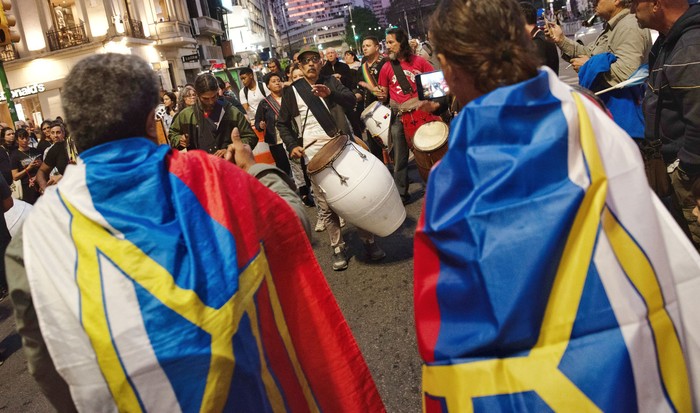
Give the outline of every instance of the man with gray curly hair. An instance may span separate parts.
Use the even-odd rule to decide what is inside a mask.
[[[69,165],[59,184],[48,187],[6,252],[9,290],[31,373],[57,411],[230,411],[234,406],[243,411],[264,411],[282,399],[270,400],[267,378],[287,373],[287,383],[296,376],[286,358],[279,362],[274,357],[291,355],[304,375],[293,387],[273,390],[295,407],[305,402],[309,410],[341,411],[358,410],[383,411],[383,407],[367,367],[317,262],[308,239],[309,227],[302,203],[285,174],[274,166],[255,163],[251,148],[243,143],[238,128],[234,128],[223,160],[198,149],[184,153],[156,143],[154,111],[158,102],[157,77],[148,63],[135,55],[101,54],[83,59],[69,72],[62,95],[66,119],[80,153],[76,165]],[[327,386],[329,373],[340,379],[337,386]],[[324,398],[307,398],[308,394],[322,394]]]

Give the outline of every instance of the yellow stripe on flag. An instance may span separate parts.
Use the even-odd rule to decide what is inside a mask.
[[[312,393],[310,386],[301,366],[285,320],[285,316],[280,304],[279,297],[277,293],[273,278],[271,274],[267,274],[266,279],[269,292],[270,301],[276,325],[288,354],[297,379],[302,389],[306,401],[309,407],[310,412],[315,413],[319,413],[320,410]]]
[[[680,342],[672,321],[665,307],[663,295],[654,270],[647,257],[611,212],[606,208],[603,215],[603,227],[615,254],[621,266],[645,302],[648,313],[648,317],[653,334],[658,356],[658,360],[662,381],[677,412],[692,412],[692,403],[687,368]]]
[[[250,324],[252,333],[255,338],[259,354],[260,370],[260,374],[269,402],[274,413],[284,413],[286,410],[285,403],[279,388],[270,371],[265,356],[265,352],[262,341],[261,336],[256,308],[254,303],[250,303],[247,313],[251,322]]]
[[[607,179],[589,116],[579,96],[574,93],[573,97],[578,110],[581,147],[590,171],[591,183],[577,212],[565,246],[546,308],[538,341],[528,356],[440,366],[423,365],[423,390],[428,394],[446,399],[449,412],[473,412],[473,398],[533,391],[554,411],[599,412],[599,408],[567,377],[557,368],[568,346],[593,254],[607,192]]]
[[[83,324],[97,355],[99,365],[120,411],[141,411],[135,392],[128,383],[108,329],[107,316],[101,294],[94,293],[102,290],[101,280],[95,275],[99,273],[97,250],[101,252],[126,274],[166,306],[206,332],[211,335],[211,360],[201,408],[202,412],[221,411],[227,399],[235,363],[232,340],[244,313],[251,303],[264,278],[270,275],[269,265],[262,245],[259,254],[239,276],[239,290],[218,310],[204,304],[194,291],[180,288],[170,273],[128,240],[118,239],[101,226],[87,218],[64,198],[61,198],[72,216],[71,231],[78,253],[77,277],[81,295]]]

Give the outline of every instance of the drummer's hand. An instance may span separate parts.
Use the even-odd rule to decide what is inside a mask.
[[[363,96],[361,94],[357,93],[355,93],[356,101],[358,101],[358,102],[363,100]]]
[[[417,110],[421,110],[430,113],[432,113],[439,109],[440,105],[436,102],[428,100],[424,100],[426,101],[421,101],[421,102],[417,108]]]
[[[228,161],[232,161],[242,169],[247,170],[256,163],[250,146],[242,142],[238,128],[234,128],[231,134],[232,144],[229,145],[223,158]]]
[[[290,157],[293,159],[300,159],[304,154],[304,150],[302,147],[298,146],[294,148],[290,154]]]
[[[378,86],[376,90],[373,92],[376,97],[380,100],[384,101],[386,98],[388,89],[386,90],[383,88]]]
[[[314,95],[324,98],[329,96],[331,93],[331,91],[329,87],[325,85],[321,84],[316,84],[312,86],[312,87]]]
[[[334,73],[333,75],[337,80],[341,80],[342,75],[337,73]]]
[[[180,136],[178,145],[181,147],[188,147],[188,135],[186,134],[184,134]]]

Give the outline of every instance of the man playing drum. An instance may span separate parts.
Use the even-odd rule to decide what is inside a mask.
[[[377,95],[382,94],[382,90],[377,83],[380,72],[387,60],[380,55],[379,40],[373,36],[367,36],[363,39],[362,46],[362,50],[364,55],[360,72],[360,79],[356,92],[362,95],[363,106],[367,108],[374,102],[378,100]],[[380,159],[383,159],[382,152],[382,147],[374,140],[369,131],[367,131],[367,137],[366,142],[372,153]]]
[[[404,31],[397,27],[388,31],[386,35],[386,43],[389,54],[390,63],[383,66],[379,75],[379,85],[383,90],[376,96],[383,101],[390,96],[390,105],[394,114],[390,131],[394,149],[394,180],[404,203],[408,203],[410,199],[408,177],[408,151],[411,145],[407,142],[411,140],[415,132],[422,124],[432,121],[440,120],[440,117],[430,114],[440,107],[438,103],[427,101],[419,102],[415,80],[415,75],[434,71],[433,67],[424,59],[414,54],[409,46],[408,37]]]
[[[304,158],[307,165],[325,144],[341,134],[351,135],[344,109],[351,108],[355,105],[355,94],[344,86],[333,76],[320,76],[321,60],[318,50],[310,46],[300,49],[299,60],[304,77],[294,82],[291,87],[284,90],[280,112],[277,122],[278,131],[293,159]],[[333,270],[338,271],[346,269],[348,265],[344,242],[341,233],[339,217],[334,211],[330,209],[322,192],[312,179],[312,185],[318,206],[322,211],[319,218],[324,220],[333,250]],[[376,261],[384,258],[385,254],[375,242],[373,234],[358,228],[359,235],[362,240],[370,260]],[[299,145],[296,130],[300,133],[304,147]],[[334,129],[335,133],[330,133],[326,131]]]

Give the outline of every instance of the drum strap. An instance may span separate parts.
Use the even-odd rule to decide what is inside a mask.
[[[322,102],[320,97],[316,96],[312,93],[311,85],[307,82],[296,82],[293,86],[307,105],[307,106],[328,136],[333,137],[339,133],[339,130],[325,104]]]
[[[397,80],[402,90],[405,95],[410,95],[414,93],[414,91],[407,79],[401,66],[399,60],[392,60],[391,65]]]

